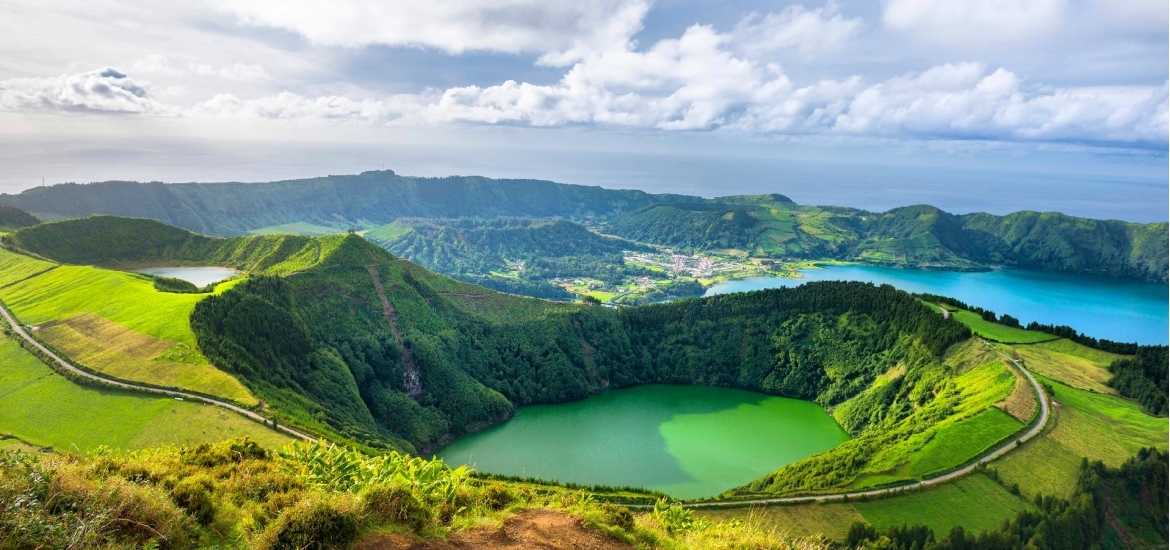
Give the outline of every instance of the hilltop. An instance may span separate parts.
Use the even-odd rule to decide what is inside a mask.
[[[200,233],[228,236],[285,227],[306,227],[314,231],[376,228],[406,218],[490,220],[497,217],[557,218],[598,227],[629,240],[688,250],[732,250],[763,258],[836,259],[910,268],[975,270],[1006,266],[1166,282],[1170,256],[1167,223],[1136,223],[1078,218],[1057,213],[1023,211],[1003,216],[980,213],[954,215],[924,204],[879,213],[844,207],[799,205],[784,195],[733,196],[710,199],[541,181],[467,177],[423,178],[402,176],[388,170],[351,175],[260,183],[143,183],[119,181],[38,187],[13,195],[0,195],[0,205],[16,207],[48,221],[102,214],[149,218]]]

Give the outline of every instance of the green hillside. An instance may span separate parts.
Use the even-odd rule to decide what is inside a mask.
[[[761,257],[830,258],[897,267],[973,270],[999,265],[1166,282],[1168,265],[1168,227],[1166,223],[1137,224],[1112,220],[1092,220],[1055,213],[1019,212],[1002,217],[981,213],[955,216],[930,206],[909,206],[878,214],[851,209],[799,206],[789,201],[742,197],[724,197],[701,203],[651,205],[614,218],[605,225],[612,234],[638,241],[697,250],[734,248]]]
[[[549,299],[572,300],[575,295],[549,281],[560,278],[590,278],[611,285],[621,285],[633,277],[655,275],[650,270],[625,264],[623,251],[650,251],[648,247],[628,241],[598,235],[577,224],[562,220],[539,220],[519,218],[432,220],[412,218],[370,230],[364,236],[394,253],[436,272],[500,291]]]
[[[910,206],[879,213],[839,207],[798,205],[783,195],[733,196],[713,199],[527,180],[501,180],[478,177],[417,178],[398,175],[389,170],[352,175],[261,183],[162,184],[112,181],[85,185],[67,184],[33,188],[14,195],[0,195],[0,206],[16,207],[48,221],[102,214],[150,218],[203,234],[227,236],[256,232],[286,232],[319,234],[347,229],[370,229],[410,217],[432,219],[517,217],[560,218],[592,225],[605,224],[607,232],[631,240],[690,250],[739,250],[758,257],[850,260],[901,267],[940,269],[983,269],[998,265],[1166,282],[1170,255],[1167,223],[1144,224],[1079,218],[1056,213],[1018,212],[1004,216],[981,213],[953,215],[928,205]]]
[[[0,206],[0,231],[9,231],[37,224],[40,220],[24,211],[14,207],[8,206]]]
[[[700,199],[675,195],[651,195],[640,191],[612,190],[535,180],[502,180],[479,177],[424,178],[401,176],[391,171],[372,171],[353,175],[259,183],[172,184],[113,181],[83,185],[63,184],[29,189],[18,194],[0,196],[0,205],[15,206],[47,220],[85,217],[96,214],[151,218],[200,233],[224,236],[242,234],[252,230],[302,222],[329,227],[375,227],[403,217],[449,218],[511,216],[586,218],[593,216],[606,216],[658,202]]]

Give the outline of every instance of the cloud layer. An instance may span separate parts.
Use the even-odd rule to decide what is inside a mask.
[[[1113,86],[1035,83],[1008,67],[976,61],[926,63],[918,70],[865,76],[852,71],[824,77],[808,69],[840,55],[865,58],[856,42],[875,32],[900,33],[916,43],[965,44],[979,51],[1041,39],[1060,28],[1066,19],[1099,9],[1102,0],[889,0],[882,5],[880,19],[869,24],[833,3],[811,8],[792,4],[772,13],[750,13],[723,27],[697,23],[644,45],[636,39],[651,7],[650,0],[522,0],[386,3],[367,0],[339,0],[326,8],[305,0],[252,0],[232,2],[211,0],[211,13],[256,29],[282,29],[339,55],[373,46],[421,48],[443,58],[480,51],[522,55],[555,76],[542,81],[495,79],[476,85],[412,88],[412,93],[380,94],[347,82],[301,85],[241,53],[238,62],[221,55],[218,63],[202,61],[197,55],[143,54],[114,67],[55,76],[0,79],[0,110],[15,112],[116,113],[149,116],[382,126],[481,124],[544,127],[586,125],[666,131],[722,131],[749,134],[822,135],[1083,142],[1164,146],[1167,142],[1167,82]],[[1143,0],[1117,13],[1115,26],[1136,29],[1162,6]],[[144,78],[165,81],[162,87],[152,87]],[[173,104],[180,96],[192,99],[184,105]],[[166,86],[166,79],[178,80],[182,86]],[[189,87],[214,92],[190,94]]]

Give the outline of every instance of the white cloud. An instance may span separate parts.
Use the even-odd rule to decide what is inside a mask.
[[[550,54],[547,62],[558,64],[570,62],[581,52],[608,48],[625,42],[639,29],[650,5],[650,0],[455,0],[428,2],[405,1],[343,0],[320,2],[311,0],[212,0],[219,10],[235,15],[246,24],[284,29],[297,33],[316,44],[351,47],[378,45],[434,48],[453,54],[476,51]]]
[[[171,63],[168,58],[160,54],[153,54],[136,60],[131,65],[131,72],[136,74],[143,73],[171,76],[194,76],[214,78],[244,82],[269,80],[270,76],[264,67],[260,64],[239,62],[225,66],[214,66],[210,64],[193,62],[187,63],[185,67],[178,67]]]
[[[14,111],[61,111],[119,113],[144,113],[151,112],[166,114],[175,110],[153,100],[148,93],[148,85],[137,81],[113,68],[105,68],[96,71],[45,78],[25,78],[0,80],[0,109]]]
[[[854,96],[832,126],[833,130],[864,135],[908,135],[934,137],[964,137],[1004,139],[1104,141],[1165,143],[1167,131],[1167,86],[1154,87],[1079,88],[1032,91],[1026,89],[1017,75],[1002,68],[989,73],[981,63],[944,64],[921,73],[901,76],[867,88]]]
[[[1042,37],[1054,31],[1060,26],[1067,7],[1067,0],[887,0],[881,17],[887,28],[907,33],[917,39],[958,49],[982,50],[1010,47]]]
[[[749,133],[780,134],[841,134],[862,136],[1043,141],[1073,141],[1165,144],[1167,133],[1167,86],[1051,89],[1029,89],[1016,74],[1001,68],[993,71],[978,63],[947,64],[866,86],[858,75],[841,81],[826,80],[798,87],[776,67],[759,65],[719,54],[718,36],[705,27],[693,27],[682,37],[627,60],[624,70],[641,63],[660,72],[619,71],[609,75],[589,74],[588,63],[579,64],[558,85],[544,86],[509,81],[489,88],[473,86],[395,96],[382,100],[356,100],[335,96],[308,98],[287,93],[251,101],[223,95],[196,107],[200,115],[302,120],[321,120],[371,124],[433,124],[470,123],[554,126],[588,123],[669,130],[693,130],[726,127]],[[707,80],[692,77],[717,64],[726,69]],[[617,93],[606,84],[617,84],[627,90]],[[632,74],[646,74],[644,79],[631,78]],[[679,53],[694,48],[690,57]]]
[[[862,25],[861,18],[845,19],[835,5],[830,5],[810,10],[801,5],[792,5],[777,13],[770,13],[762,17],[752,14],[742,20],[732,32],[743,51],[750,55],[757,56],[784,49],[794,49],[806,57],[819,52],[840,50],[845,43]]]

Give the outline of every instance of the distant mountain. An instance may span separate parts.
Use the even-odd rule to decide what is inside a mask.
[[[347,228],[380,226],[404,217],[449,218],[511,216],[572,218],[580,220],[607,216],[663,201],[682,202],[703,200],[680,195],[653,195],[640,191],[607,189],[534,180],[514,180],[465,177],[424,178],[400,176],[391,171],[375,171],[362,174],[260,183],[197,183],[175,184],[111,181],[88,184],[65,184],[33,188],[16,195],[0,195],[0,205],[15,206],[50,221],[100,214],[152,218],[175,226],[210,235],[230,236],[269,226],[300,222]]]
[[[692,249],[739,249],[758,256],[817,259],[831,258],[898,267],[974,270],[1004,265],[1043,270],[1167,282],[1170,225],[1166,223],[1141,224],[1112,220],[1093,220],[1056,213],[1019,212],[1003,216],[980,213],[956,215],[925,205],[897,208],[881,214],[846,208],[803,206],[784,200],[725,197],[704,203],[656,204],[613,217],[606,225],[608,232],[631,240]]]
[[[1168,281],[1168,223],[1146,224],[1078,218],[1057,213],[1019,212],[1002,217],[983,213],[953,215],[927,205],[903,207],[879,214],[850,208],[799,205],[782,195],[736,196],[712,199],[526,180],[500,180],[478,177],[415,178],[380,170],[356,175],[261,183],[164,184],[160,183],[105,182],[86,185],[68,184],[34,188],[15,195],[0,195],[0,205],[16,207],[48,221],[102,214],[151,218],[196,232],[226,236],[284,224],[307,223],[339,228],[374,228],[405,218],[492,218],[503,216],[564,219],[605,226],[607,232],[630,240],[684,249],[735,249],[757,256],[847,260],[909,268],[977,270],[1000,265],[1162,282]]]
[[[573,299],[574,295],[560,287],[547,283],[548,279],[560,277],[589,277],[620,285],[627,276],[646,275],[645,270],[624,264],[623,251],[649,251],[649,247],[621,239],[598,235],[578,224],[562,220],[515,218],[437,220],[409,218],[370,230],[365,237],[398,255],[407,258],[436,272],[501,291],[555,299]],[[503,276],[500,272],[512,272],[515,276]]]

